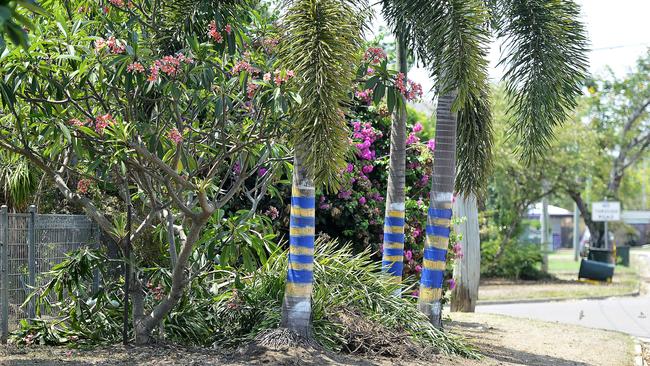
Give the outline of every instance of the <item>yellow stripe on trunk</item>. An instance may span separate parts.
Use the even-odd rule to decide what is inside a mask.
[[[307,298],[311,296],[312,290],[312,284],[300,284],[287,282],[286,287],[286,295],[292,297],[298,297]]]
[[[432,288],[420,287],[419,293],[418,297],[419,295],[420,300],[426,303],[430,303],[441,298],[442,294],[442,289],[438,288]]]
[[[445,270],[446,268],[446,262],[444,261],[434,261],[426,259],[423,259],[423,264],[424,268],[434,270]]]
[[[383,248],[386,249],[403,249],[404,245],[404,243],[396,242],[387,242],[383,244]]]
[[[441,237],[437,236],[427,235],[426,240],[426,247],[433,247],[435,248],[447,250],[448,248],[449,238]]]
[[[315,233],[315,228],[313,227],[306,227],[302,228],[298,227],[291,227],[290,230],[290,235],[293,236],[313,236]]]
[[[402,262],[403,260],[403,256],[399,255],[395,256],[385,256],[383,257],[383,261],[396,262]]]
[[[430,220],[432,223],[432,225],[443,227],[450,227],[451,225],[451,220],[442,218],[435,218]]]
[[[313,263],[304,263],[290,262],[290,268],[294,270],[304,270],[313,271]]]
[[[300,188],[293,186],[292,189],[292,196],[297,197],[308,197],[312,196],[315,189],[310,187],[311,188],[302,188],[303,190],[307,190],[311,191],[305,194],[302,193]]]
[[[292,205],[291,208],[291,215],[295,216],[306,217],[314,217],[315,215],[315,209],[311,208],[313,209],[301,208],[302,207]]]
[[[399,234],[403,234],[404,232],[404,227],[402,226],[384,226],[384,232],[386,233]]]
[[[303,247],[294,245],[290,245],[290,254],[295,255],[313,255],[314,253],[314,249],[312,248]]]

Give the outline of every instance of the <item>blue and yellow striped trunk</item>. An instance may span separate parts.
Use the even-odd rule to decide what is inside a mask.
[[[313,283],[314,249],[315,233],[315,199],[313,181],[309,179],[303,179],[299,166],[295,163],[291,203],[290,226],[290,247],[289,252],[287,280],[282,312],[282,326],[291,329],[308,338],[311,334],[311,298]]]
[[[451,224],[453,192],[454,190],[456,162],[457,117],[452,107],[456,96],[456,89],[440,96],[438,100],[436,130],[436,145],[433,161],[432,188],[430,198],[430,204],[427,217],[426,236],[418,306],[421,311],[428,316],[434,326],[441,327],[441,304],[442,292]]]
[[[384,225],[383,251],[382,260],[382,267],[385,272],[394,277],[397,282],[401,281],[403,270],[403,257],[405,236],[404,234],[405,212],[403,203],[395,203],[387,207]]]
[[[446,264],[446,258],[449,240],[451,220],[452,215],[451,201],[446,204],[441,205],[449,208],[429,208],[427,217],[426,236],[425,246],[423,256],[423,269],[421,273],[419,296],[420,309],[429,315],[433,313],[436,317],[440,312],[440,301],[442,294],[442,288]]]

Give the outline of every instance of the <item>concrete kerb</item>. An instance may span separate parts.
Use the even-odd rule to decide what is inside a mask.
[[[517,304],[532,303],[555,302],[569,301],[582,300],[598,300],[611,298],[628,297],[636,297],[640,295],[640,290],[638,289],[631,292],[618,295],[591,296],[589,297],[562,297],[552,298],[530,299],[508,300],[485,300],[487,301],[478,300],[477,305],[500,305]]]

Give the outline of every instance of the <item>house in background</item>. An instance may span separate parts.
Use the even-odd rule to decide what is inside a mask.
[[[550,237],[554,249],[565,248],[571,248],[573,244],[573,212],[557,206],[548,205],[549,223],[551,232]],[[524,231],[521,236],[522,241],[532,243],[541,244],[541,232],[539,222],[542,211],[542,203],[540,202],[529,208],[526,214],[526,218],[532,222]],[[583,231],[582,226],[582,219],[581,222],[581,232]]]

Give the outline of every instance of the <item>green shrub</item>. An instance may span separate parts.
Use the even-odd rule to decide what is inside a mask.
[[[497,240],[482,242],[481,251],[481,276],[486,277],[499,277],[512,279],[535,280],[548,276],[539,270],[542,262],[542,254],[539,245],[526,243],[514,243],[506,244],[501,255],[497,256],[499,244]]]

